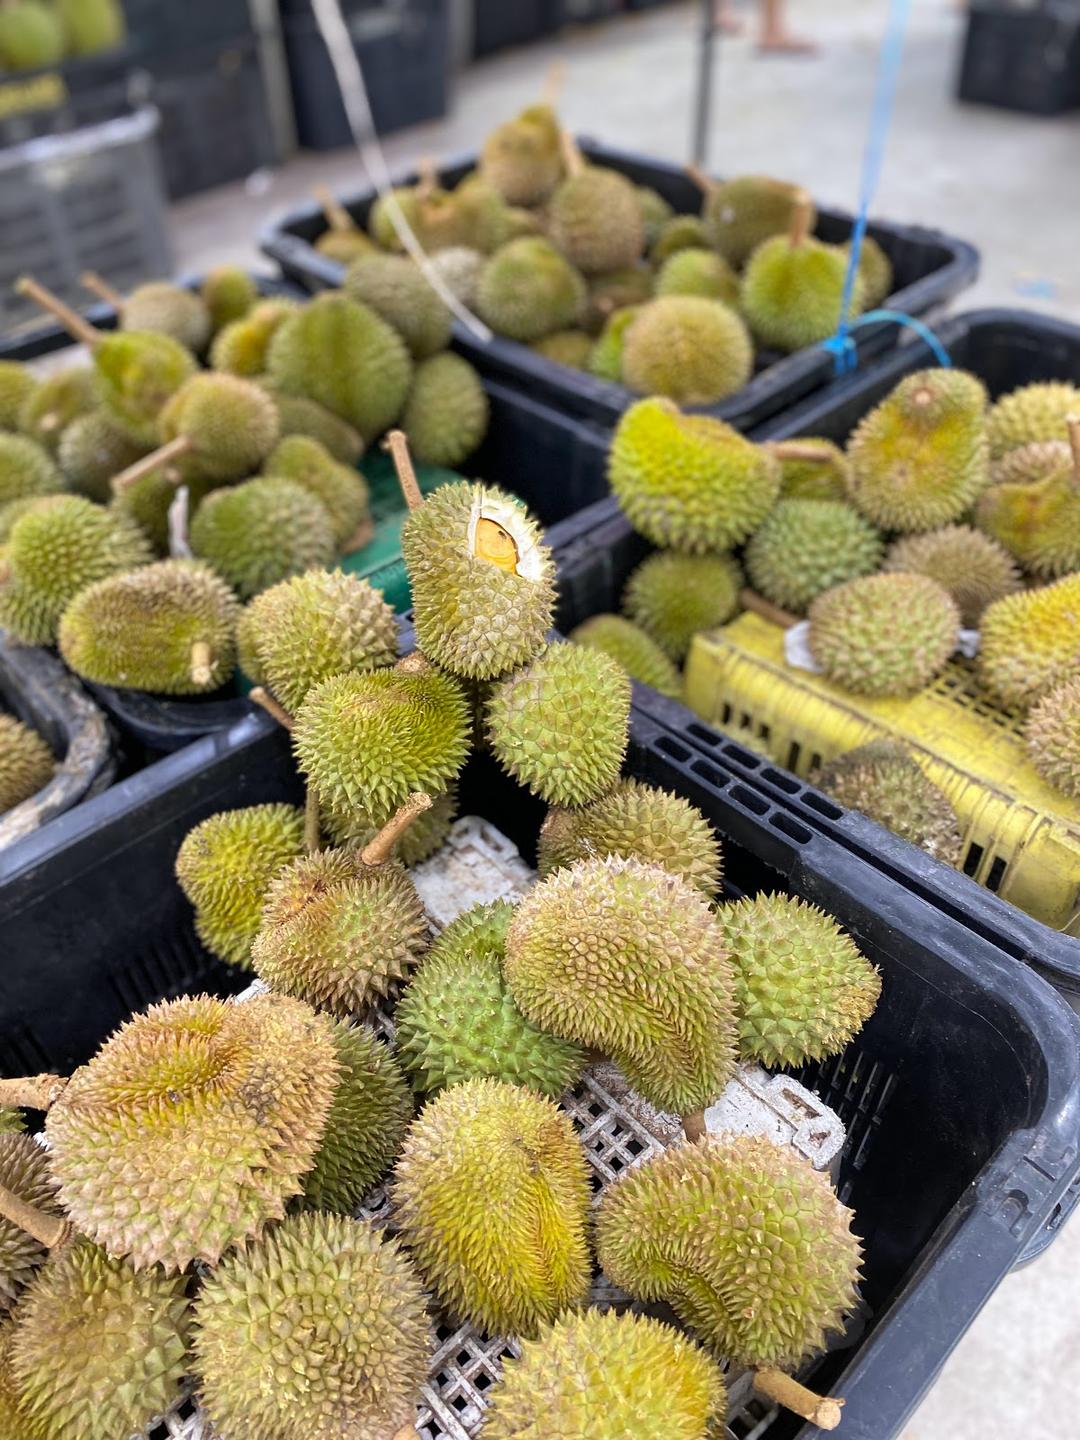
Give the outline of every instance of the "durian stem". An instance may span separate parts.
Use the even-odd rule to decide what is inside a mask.
[[[682,1121],[684,1134],[687,1140],[693,1143],[697,1143],[706,1137],[708,1132],[706,1124],[704,1110],[699,1110],[683,1116]]]
[[[304,840],[306,853],[315,855],[321,848],[321,831],[319,803],[313,788],[309,785],[306,793],[304,819]]]
[[[564,61],[558,60],[548,66],[545,75],[544,83],[541,94],[541,103],[548,105],[553,109],[557,108],[560,102],[565,83],[566,67]]]
[[[0,1107],[28,1108],[47,1112],[61,1096],[68,1082],[66,1078],[55,1074],[45,1073],[34,1076],[0,1080]]]
[[[740,595],[740,601],[744,609],[749,610],[786,629],[800,622],[798,617],[766,600],[755,591],[747,587],[743,589]]]
[[[395,663],[393,668],[400,673],[407,674],[426,674],[432,669],[431,664],[419,651],[415,651]]]
[[[809,235],[813,211],[813,202],[807,191],[799,190],[795,201],[788,238],[791,248],[798,248],[805,242]]]
[[[265,688],[258,686],[251,689],[249,696],[252,702],[258,705],[274,718],[282,727],[291,732],[294,727],[293,718]]]
[[[190,674],[192,683],[201,686],[206,686],[210,684],[213,678],[212,656],[211,647],[207,641],[195,641],[191,647],[191,661]]]
[[[843,1400],[819,1396],[776,1368],[766,1367],[754,1372],[753,1384],[758,1391],[823,1430],[834,1430],[840,1425]]]
[[[29,1204],[5,1186],[0,1185],[0,1216],[24,1231],[49,1249],[53,1249],[65,1242],[71,1235],[74,1226],[66,1218],[48,1214]]]
[[[98,297],[112,306],[118,311],[122,309],[125,298],[94,271],[83,271],[79,278],[79,283]]]
[[[819,450],[809,443],[796,440],[774,442],[765,442],[764,447],[779,460],[819,464],[829,463],[831,457],[827,451]]]
[[[417,169],[420,195],[424,199],[439,187],[439,179],[433,158],[429,156],[422,156],[418,162]]]
[[[1080,484],[1080,417],[1071,416],[1066,419],[1073,461],[1075,481]]]
[[[112,478],[111,485],[114,494],[119,496],[145,476],[189,453],[193,447],[193,443],[188,436],[180,435],[150,454],[144,457]]]
[[[41,308],[55,317],[74,339],[92,348],[96,347],[101,341],[101,333],[74,310],[30,277],[24,276],[18,279],[14,287],[17,293],[31,299]]]
[[[560,129],[560,145],[564,167],[568,175],[572,177],[580,173],[584,167],[583,158],[574,138],[568,129]]]
[[[326,186],[317,186],[312,193],[320,205],[330,228],[338,232],[354,232],[357,228],[349,213]]]
[[[704,195],[708,195],[716,184],[697,164],[691,164],[684,167],[687,175],[698,187]]]
[[[432,807],[433,802],[430,796],[422,791],[411,795],[361,852],[360,859],[364,865],[372,868],[385,864],[391,859],[395,845],[401,836],[420,815]]]
[[[374,524],[370,516],[366,516],[360,523],[352,534],[344,543],[342,550],[342,554],[350,554],[363,548],[370,542],[374,535]]]
[[[403,431],[396,429],[389,432],[383,442],[383,448],[389,451],[393,461],[401,490],[410,511],[418,509],[425,503],[417,480],[409,449],[407,438]]]
[[[47,435],[51,434],[60,429],[63,423],[62,416],[57,412],[47,412],[37,423],[37,429],[41,432]]]

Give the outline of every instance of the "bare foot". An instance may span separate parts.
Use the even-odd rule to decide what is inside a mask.
[[[812,41],[795,36],[785,31],[765,34],[759,43],[758,50],[762,55],[816,55],[819,50],[818,45]]]

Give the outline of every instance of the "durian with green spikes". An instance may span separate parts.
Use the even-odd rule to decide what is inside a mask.
[[[260,302],[241,318],[230,321],[217,332],[212,343],[209,357],[211,366],[215,370],[234,374],[240,377],[254,379],[262,375],[266,368],[268,347],[276,330],[297,307],[295,302],[282,298],[272,298]]]
[[[1080,673],[1080,574],[1072,574],[1043,587],[1006,596],[988,606],[981,617],[978,676],[988,691],[1010,710],[1023,712],[1064,681]]]
[[[63,432],[57,454],[59,465],[73,490],[100,503],[108,502],[112,495],[110,482],[113,476],[134,464],[147,453],[147,447],[135,441],[119,427],[103,407],[75,419]]]
[[[1075,675],[1049,691],[1033,707],[1026,725],[1026,742],[1029,757],[1040,775],[1067,796],[1080,798],[1080,668]]]
[[[234,265],[224,264],[212,268],[205,276],[200,287],[200,296],[206,306],[210,316],[212,333],[216,336],[225,326],[244,319],[259,303],[259,291],[254,279],[244,270]]]
[[[605,274],[635,264],[644,250],[645,230],[639,197],[633,183],[613,169],[585,164],[572,138],[563,131],[562,146],[567,174],[551,196],[547,210],[547,228],[553,242],[569,261],[585,275]]]
[[[869,742],[834,758],[811,774],[811,781],[841,804],[863,814],[948,865],[959,866],[964,845],[956,813],[944,792],[927,777],[909,750],[895,741],[882,740]]]
[[[672,660],[646,632],[630,620],[618,615],[601,613],[590,617],[574,629],[568,637],[569,642],[605,653],[620,664],[630,678],[648,686],[671,698],[679,698],[682,691],[681,675]]]
[[[797,212],[807,203],[806,193],[799,187],[791,183],[757,175],[737,176],[721,184],[695,177],[705,191],[702,215],[706,243],[721,254],[734,269],[741,270],[759,246],[772,237],[783,235],[790,231]],[[807,233],[811,233],[816,223],[816,215],[812,208],[806,218]]]
[[[451,785],[448,789],[433,797],[431,807],[413,820],[405,830],[397,833],[391,855],[407,868],[412,868],[438,852],[448,840],[458,809],[457,785]],[[340,816],[324,810],[320,812],[321,827],[335,846],[362,849],[377,836],[380,828],[373,824],[369,815],[360,808],[346,815]]]
[[[885,545],[876,528],[846,502],[825,500],[781,499],[748,543],[745,554],[748,573],[755,588],[770,601],[793,613],[802,614],[818,595],[846,581],[873,573],[880,567]]]
[[[278,410],[281,436],[303,435],[319,441],[340,463],[355,465],[363,454],[365,441],[357,430],[317,401],[284,392],[265,376],[260,376],[257,383],[271,396]]]
[[[63,475],[46,450],[34,440],[23,435],[0,433],[0,505],[19,499],[62,492],[65,487]]]
[[[332,523],[335,543],[344,551],[356,549],[370,537],[369,489],[362,475],[352,466],[338,462],[319,441],[306,436],[292,435],[280,440],[263,464],[263,475],[291,480],[308,490],[325,505]]]
[[[555,190],[564,173],[558,119],[550,105],[539,104],[528,107],[517,117],[500,125],[487,137],[482,150],[479,172],[482,178],[496,190],[508,205],[530,207],[545,203]]]
[[[702,219],[698,216],[686,214],[676,214],[664,222],[650,246],[649,260],[658,270],[670,256],[684,249],[695,249],[710,248]]]
[[[402,414],[401,425],[413,454],[421,463],[453,469],[463,463],[481,443],[487,433],[490,414],[490,401],[477,372],[465,359],[454,353],[444,353],[421,362],[416,368],[411,388]]]
[[[209,309],[199,294],[166,281],[152,281],[139,285],[126,297],[119,295],[91,271],[82,276],[82,281],[89,289],[114,305],[118,313],[119,328],[125,331],[161,333],[174,340],[194,354],[199,354],[205,349],[211,337],[212,325]]]
[[[899,537],[886,554],[883,569],[919,573],[933,579],[950,593],[960,610],[962,623],[975,629],[987,604],[1019,589],[1021,584],[1018,569],[1006,548],[986,534],[969,526],[954,525],[921,534]]]
[[[687,555],[661,549],[648,557],[630,574],[622,598],[623,609],[632,620],[653,639],[676,664],[683,663],[695,634],[717,628],[732,618],[739,608],[743,577],[739,562],[727,554]]]
[[[584,315],[588,293],[583,277],[547,238],[539,236],[525,236],[510,243],[490,257],[481,273],[477,287],[476,304],[478,314],[496,333],[526,343],[541,339],[544,335],[575,326]]]
[[[676,252],[665,261],[656,278],[656,295],[696,295],[720,301],[731,306],[737,305],[739,293],[738,277],[720,254],[711,250],[695,248],[685,248]]]
[[[685,405],[711,405],[739,391],[752,376],[753,348],[745,321],[739,313],[721,301],[694,294],[664,294],[643,305],[624,335],[622,353],[622,380],[631,389],[643,395],[660,395]]]
[[[23,397],[14,426],[9,427],[34,440],[51,454],[56,454],[64,430],[76,419],[98,408],[102,403],[96,371],[87,365],[76,365],[56,371],[43,378]]]
[[[1076,413],[1067,420],[1070,447],[1057,464],[1048,465],[1043,478],[1025,483],[995,483],[983,494],[976,508],[976,523],[1016,558],[1028,573],[1048,580],[1080,570],[1080,401]]]
[[[325,504],[306,486],[280,476],[266,476],[216,490],[200,503],[190,526],[190,544],[195,556],[213,567],[244,601],[291,576],[331,565],[337,556],[333,520]]]
[[[451,313],[414,260],[405,256],[383,254],[359,257],[351,263],[344,277],[343,290],[350,297],[371,309],[396,330],[404,340],[415,361],[423,360],[445,349],[449,343],[451,331]]]
[[[40,382],[28,365],[20,361],[0,359],[0,431],[14,431],[18,429],[20,412],[37,390]]]
[[[62,1212],[56,1201],[55,1188],[50,1176],[47,1152],[32,1138],[25,1134],[0,1132],[0,1187],[23,1203],[53,1218],[61,1217]],[[45,1260],[48,1252],[44,1243],[17,1224],[0,1215],[0,1321],[15,1304],[20,1294]]]
[[[1040,381],[1019,388],[1000,398],[989,410],[987,424],[991,456],[996,461],[1018,448],[1034,443],[1068,440],[1067,419],[1080,415],[1080,387],[1068,381]]]
[[[0,815],[31,797],[50,782],[55,772],[55,762],[51,749],[38,732],[7,714],[0,712]]]

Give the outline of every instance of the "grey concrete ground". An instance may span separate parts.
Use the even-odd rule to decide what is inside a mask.
[[[951,0],[913,0],[912,19],[876,215],[937,226],[974,241],[983,251],[983,277],[962,304],[1027,306],[1080,319],[1080,185],[1080,115],[1051,121],[956,105],[951,98],[963,16]],[[816,58],[760,59],[749,38],[723,42],[719,60],[709,166],[717,173],[756,170],[801,180],[823,201],[851,209],[855,202],[885,0],[791,0],[791,22],[823,47]],[[444,121],[389,138],[385,148],[391,165],[474,146],[496,122],[535,96],[553,59],[566,62],[563,116],[574,129],[658,155],[687,159],[693,100],[697,5],[680,3],[487,61],[461,76],[453,114]],[[1006,1281],[948,1363],[938,1383],[905,1432],[904,1440],[1055,1440],[1080,1430],[1080,1222],[1074,1222],[1040,1262]],[[346,191],[363,177],[354,154],[296,158],[258,185],[230,187],[179,205],[174,211],[178,261],[192,270],[226,258],[254,260],[252,237],[269,214],[307,197],[316,182]]]

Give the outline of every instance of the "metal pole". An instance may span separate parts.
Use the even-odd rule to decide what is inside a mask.
[[[715,21],[715,0],[701,0],[702,6],[701,32],[699,42],[699,61],[692,150],[692,162],[700,167],[705,167],[707,160],[708,136],[711,109],[715,46],[717,27]]]

